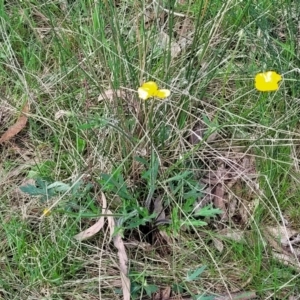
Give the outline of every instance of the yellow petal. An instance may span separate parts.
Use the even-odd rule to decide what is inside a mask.
[[[281,75],[273,71],[267,71],[269,72],[260,73],[256,75],[255,80],[255,86],[257,90],[265,92],[266,91],[274,91],[278,90],[278,82],[282,79]]]
[[[157,98],[164,99],[168,97],[169,95],[170,97],[170,90],[166,89],[161,89],[157,91],[155,95]]]
[[[146,100],[151,97],[150,93],[148,92],[150,91],[145,89],[141,87],[139,89],[138,87],[138,92],[139,98],[144,99],[142,100]]]
[[[142,84],[144,85],[140,86],[144,89],[148,90],[150,95],[151,94],[153,95],[158,89],[158,87],[156,83],[152,81],[148,81],[150,82],[146,82]]]
[[[149,81],[142,84],[142,85],[138,90],[139,97],[144,100],[146,100],[152,97],[156,97],[162,99],[163,99],[169,96],[170,95],[170,91],[166,89],[162,89],[158,90],[158,87],[156,83],[152,81]]]

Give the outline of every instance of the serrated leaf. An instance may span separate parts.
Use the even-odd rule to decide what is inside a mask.
[[[191,175],[193,173],[190,171],[185,171],[173,177],[166,179],[165,182],[168,183],[166,182],[178,181],[182,180]]]
[[[81,180],[77,181],[72,187],[72,193],[73,195],[77,194],[79,190],[83,183],[83,181]],[[92,186],[91,184],[87,184],[85,187],[86,190],[89,190]]]
[[[196,270],[188,272],[187,276],[186,281],[192,281],[197,279],[203,272],[206,268],[206,266],[202,266],[202,267],[196,269]]]
[[[145,285],[144,288],[146,292],[149,297],[154,293],[158,291],[158,287],[155,285]]]
[[[45,195],[45,189],[36,187],[37,186],[31,185],[30,184],[25,186],[20,186],[20,190],[23,192],[32,196],[36,196]]]
[[[28,194],[32,196],[42,196],[40,200],[43,202],[49,199],[54,196],[55,196],[56,192],[54,189],[48,189],[47,183],[48,182],[40,178],[37,178],[36,180],[36,184],[34,185],[29,184],[25,186],[20,186],[20,190],[23,192]]]
[[[204,207],[199,210],[196,213],[195,211],[195,216],[212,217],[218,214],[222,214],[224,212],[218,208],[214,208],[210,205],[205,207]]]
[[[59,192],[64,192],[70,189],[70,185],[68,184],[63,183],[63,182],[62,182],[59,181],[55,182],[47,186],[47,189],[54,189]]]

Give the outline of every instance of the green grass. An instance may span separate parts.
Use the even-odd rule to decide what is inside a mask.
[[[16,121],[25,103],[30,103],[30,112],[27,126],[7,143],[0,145],[0,238],[0,299],[121,299],[121,284],[116,250],[109,241],[106,227],[89,240],[78,242],[72,236],[94,224],[101,214],[101,192],[105,193],[109,207],[118,224],[118,232],[122,234],[128,256],[133,299],[146,299],[159,288],[172,287],[173,294],[201,299],[209,299],[229,293],[255,292],[258,299],[284,299],[299,295],[299,263],[289,267],[273,255],[274,246],[265,238],[267,226],[277,228],[284,221],[287,227],[299,230],[299,104],[299,60],[300,34],[296,19],[300,11],[298,1],[237,1],[155,1],[145,4],[141,1],[9,1],[0,0],[0,79],[0,134]],[[231,203],[237,202],[238,209],[225,221],[209,206],[197,216],[192,212],[197,200],[204,197],[204,176],[224,168],[239,176],[239,181],[231,186],[227,184],[223,196]],[[259,93],[254,87],[255,74],[268,70],[276,71],[284,76],[279,90],[272,93]],[[150,80],[171,91],[170,99],[140,101],[136,91],[143,82]],[[156,236],[154,201],[158,196],[162,199],[168,223],[158,227],[165,235],[165,242]],[[221,233],[222,229],[233,230],[243,235],[241,241]],[[251,160],[248,170],[241,172],[245,156]],[[53,207],[51,216],[40,218],[46,207]],[[193,143],[190,137],[193,130],[203,138]],[[183,48],[175,57],[172,51],[175,42]],[[200,272],[193,280],[187,280],[187,273]],[[109,90],[115,91],[115,96],[109,96]]]

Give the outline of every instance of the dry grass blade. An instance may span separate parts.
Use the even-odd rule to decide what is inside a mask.
[[[121,278],[123,295],[123,299],[126,300],[130,300],[130,281],[127,275],[128,273],[128,269],[127,265],[128,263],[128,259],[123,241],[120,235],[118,233],[114,238],[114,244],[118,251],[118,255],[120,264],[120,268],[121,274],[120,272]]]
[[[26,115],[29,111],[29,105],[27,101],[22,110],[22,112],[16,123],[8,128],[6,132],[2,135],[0,139],[0,144],[9,140],[13,137],[17,135],[26,125],[28,118]]]

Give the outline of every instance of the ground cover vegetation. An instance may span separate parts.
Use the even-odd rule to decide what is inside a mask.
[[[150,299],[157,300],[180,299],[298,299],[300,294],[299,251],[299,157],[299,92],[300,2],[290,0],[213,0],[161,0],[153,1],[119,0],[0,1],[0,225],[0,299]]]

